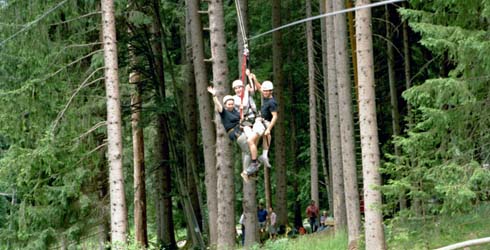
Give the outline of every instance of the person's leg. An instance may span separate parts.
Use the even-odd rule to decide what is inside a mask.
[[[263,150],[261,155],[258,158],[259,161],[263,163],[264,163],[265,166],[270,168],[271,166],[271,165],[268,158],[268,151],[270,147],[271,139],[271,134],[267,135],[263,135],[262,138],[262,146]],[[270,122],[266,121],[264,121],[265,128],[266,127],[268,126]]]
[[[247,137],[247,143],[250,151],[251,161],[250,165],[249,166],[246,170],[247,175],[252,175],[256,172],[258,171],[259,165],[258,161],[257,160],[257,146],[256,144],[259,138],[258,134],[254,132],[253,131],[251,127],[246,127],[245,126],[244,131]]]

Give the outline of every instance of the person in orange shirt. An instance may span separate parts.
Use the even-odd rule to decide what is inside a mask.
[[[309,222],[311,227],[312,233],[316,231],[318,227],[317,222],[317,218],[319,214],[319,208],[315,205],[315,201],[313,200],[311,200],[310,205],[307,207],[306,212]]]

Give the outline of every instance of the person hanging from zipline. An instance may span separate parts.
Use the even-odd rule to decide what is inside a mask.
[[[250,162],[250,154],[252,150],[250,148],[250,144],[247,143],[247,139],[245,133],[242,133],[243,129],[240,123],[240,114],[236,108],[235,110],[235,105],[233,96],[227,95],[223,97],[223,107],[216,96],[216,90],[210,85],[207,89],[210,94],[212,94],[214,103],[215,109],[220,115],[221,121],[224,127],[227,132],[229,139],[236,142],[244,153],[244,161]],[[254,158],[256,159],[257,155],[256,145]]]
[[[263,141],[262,143],[263,149],[262,155],[257,159],[270,169],[271,165],[268,158],[268,150],[269,150],[272,137],[271,135],[271,131],[275,124],[278,118],[278,105],[276,101],[273,96],[273,85],[271,81],[265,81],[261,84],[257,79],[256,76],[247,69],[246,73],[250,80],[250,81],[262,95],[263,99],[261,105],[261,110],[260,114],[263,119],[263,123],[266,129],[265,130],[262,137]]]
[[[246,180],[248,176],[254,175],[258,170],[260,166],[259,162],[257,160],[257,152],[258,154],[257,145],[258,141],[265,131],[265,128],[261,122],[261,118],[256,116],[257,112],[255,103],[252,97],[254,93],[254,87],[250,84],[244,87],[242,80],[236,80],[231,84],[235,92],[234,98],[235,108],[240,112],[241,120],[241,124],[250,150],[251,162],[250,164],[245,163],[245,166],[248,166],[242,174],[242,177]]]

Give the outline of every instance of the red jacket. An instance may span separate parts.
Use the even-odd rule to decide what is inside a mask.
[[[307,217],[309,218],[313,217],[317,217],[319,213],[319,208],[314,205],[309,205],[306,210]]]

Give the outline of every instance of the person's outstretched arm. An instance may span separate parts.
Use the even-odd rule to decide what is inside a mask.
[[[214,103],[215,109],[218,113],[222,113],[223,112],[223,108],[216,95],[216,91],[213,86],[208,86],[207,91],[212,94],[212,98]]]

